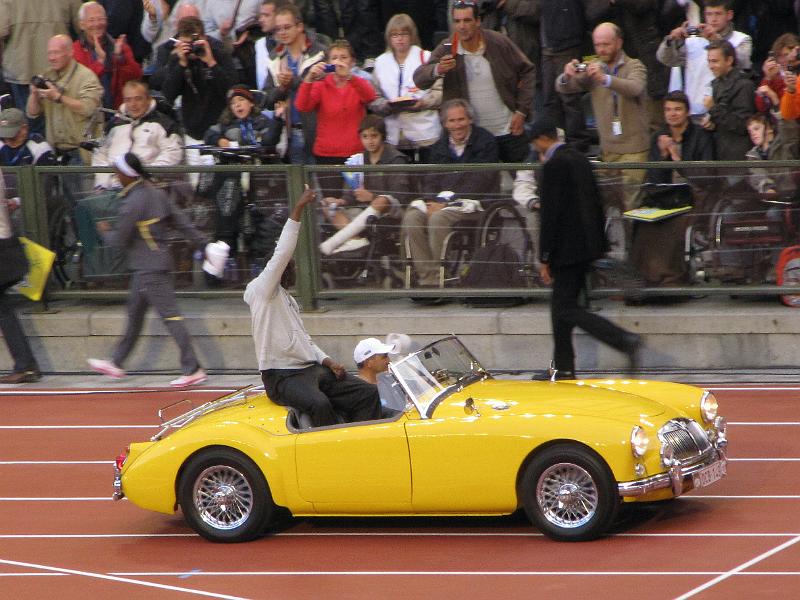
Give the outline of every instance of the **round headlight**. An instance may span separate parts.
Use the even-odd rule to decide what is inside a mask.
[[[636,426],[632,429],[631,436],[631,450],[635,458],[640,458],[645,454],[649,446],[650,439],[644,429],[640,426]]]
[[[712,424],[718,415],[718,403],[713,393],[705,391],[702,396],[700,403],[700,409],[703,420],[707,423]]]

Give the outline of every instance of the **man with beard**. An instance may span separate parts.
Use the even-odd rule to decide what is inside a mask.
[[[273,255],[260,275],[248,284],[243,298],[250,307],[254,340],[258,359],[258,365],[266,391],[272,401],[278,404],[291,407],[309,415],[314,427],[336,424],[339,420],[337,411],[345,414],[348,421],[361,421],[379,419],[381,415],[380,398],[376,387],[347,373],[344,367],[329,357],[314,343],[303,324],[297,303],[286,289],[294,285],[295,270],[292,258],[297,242],[304,207],[314,201],[314,191],[306,190],[293,209],[284,227]]]

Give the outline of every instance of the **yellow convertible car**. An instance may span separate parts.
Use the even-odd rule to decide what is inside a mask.
[[[624,379],[557,381],[498,380],[489,374],[454,335],[441,339],[392,364],[379,383],[385,419],[315,428],[306,427],[307,417],[271,402],[260,387],[248,388],[164,421],[162,429],[148,442],[132,444],[115,462],[114,499],[126,498],[142,508],[172,514],[179,506],[188,524],[203,537],[218,542],[243,542],[264,533],[285,510],[295,516],[503,515],[522,507],[534,525],[552,539],[573,541],[593,539],[609,531],[620,503],[672,499],[690,490],[712,484],[726,474],[726,427],[713,394],[696,387],[672,383]]]

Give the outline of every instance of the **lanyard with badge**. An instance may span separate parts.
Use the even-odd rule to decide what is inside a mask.
[[[614,136],[618,136],[622,135],[622,129],[621,118],[619,112],[619,98],[617,93],[612,90],[613,115],[612,118],[612,133]],[[613,76],[617,77],[620,67],[619,62],[613,69]]]

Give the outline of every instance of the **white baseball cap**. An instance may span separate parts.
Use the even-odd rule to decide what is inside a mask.
[[[374,355],[387,354],[391,353],[395,351],[395,346],[382,343],[381,341],[374,337],[361,340],[355,347],[353,356],[355,364],[359,364],[363,362]]]

